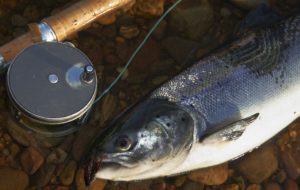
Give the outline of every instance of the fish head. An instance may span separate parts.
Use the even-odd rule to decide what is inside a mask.
[[[179,106],[165,100],[152,100],[138,106],[134,109],[128,112],[118,119],[113,126],[109,133],[99,137],[95,143],[85,170],[85,178],[87,185],[95,177],[113,180],[120,180],[124,181],[149,178],[161,175],[167,170],[171,170],[183,162],[193,142],[194,122],[190,114]]]

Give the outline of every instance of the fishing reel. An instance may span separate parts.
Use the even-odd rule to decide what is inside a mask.
[[[42,42],[30,46],[25,49],[12,60],[7,71],[6,82],[8,94],[10,101],[10,111],[18,125],[23,130],[27,130],[46,137],[61,137],[70,134],[74,132],[84,125],[88,117],[95,99],[97,90],[97,76],[91,61],[84,53],[69,43],[51,42]]]

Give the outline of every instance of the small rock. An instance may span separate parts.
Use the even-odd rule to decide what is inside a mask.
[[[278,183],[282,183],[286,180],[287,176],[287,175],[284,170],[280,170],[276,173],[275,178],[275,179]]]
[[[130,10],[130,13],[136,16],[150,17],[157,16],[161,15],[163,13],[164,9],[164,0],[146,0],[148,1],[140,0],[136,0],[135,4],[133,6]]]
[[[265,189],[266,190],[281,190],[281,189],[280,185],[274,182],[273,182],[266,184]]]
[[[240,160],[238,161],[237,166],[239,171],[252,183],[260,183],[269,177],[275,172],[278,167],[278,163],[274,148],[272,145],[266,145],[252,152],[245,156]]]
[[[202,184],[197,183],[193,182],[188,181],[190,182],[185,183],[182,188],[182,190],[202,190],[204,189],[204,185]]]
[[[106,25],[110,25],[114,23],[115,23],[116,19],[116,14],[112,13],[110,14],[108,14],[101,16],[97,19],[96,18],[96,22],[100,23],[98,24]]]
[[[56,167],[54,164],[45,164],[33,175],[32,180],[33,184],[38,187],[42,187],[46,185],[50,181],[52,176],[55,171]]]
[[[176,187],[180,187],[186,182],[187,178],[185,175],[183,176],[176,177],[175,184]]]
[[[288,190],[299,190],[298,184],[293,180],[289,179],[287,180],[286,181],[284,185],[285,188],[283,189]]]
[[[262,190],[262,189],[261,185],[257,184],[252,184],[248,186],[246,190]]]
[[[75,174],[77,166],[77,163],[75,161],[71,161],[69,162],[68,162],[66,166],[60,175],[61,176],[59,176],[62,183],[62,184],[67,186],[71,184],[73,181]]]
[[[29,183],[29,179],[26,173],[20,170],[13,169],[8,167],[0,167],[0,189],[3,190],[23,190],[27,187]]]
[[[64,162],[67,156],[67,154],[64,150],[60,148],[57,148],[55,149],[48,155],[46,161],[48,162],[46,163],[55,164],[59,164]]]
[[[162,45],[165,50],[169,53],[171,57],[175,59],[178,63],[184,63],[188,57],[189,54],[199,46],[200,45],[196,42],[188,40],[175,36],[171,37],[173,36],[165,38],[162,42]]]
[[[208,0],[202,2],[199,6],[194,6],[184,9],[177,8],[171,13],[170,18],[169,24],[171,28],[172,28],[176,31],[181,32],[188,38],[191,40],[198,40],[202,38],[204,34],[208,32],[209,28],[212,26],[215,21],[214,16],[214,11]]]
[[[283,150],[285,151],[280,152],[280,156],[284,166],[285,170],[290,178],[293,179],[299,178],[298,177],[300,173],[300,164],[298,164],[296,160],[292,154],[287,150]]]
[[[270,1],[268,0],[250,0],[252,1],[246,0],[230,0],[232,4],[233,4],[244,9],[248,9],[247,10],[253,9],[262,4],[270,5],[269,4]]]
[[[57,190],[70,190],[70,187],[64,186],[58,186],[54,189]]]
[[[167,187],[167,183],[163,181],[158,181],[160,182],[155,182],[151,184],[151,190],[165,190]]]
[[[225,190],[239,190],[239,185],[235,184],[228,184],[227,186],[226,184]]]
[[[26,25],[27,23],[26,17],[25,19],[23,16],[15,14],[15,15],[12,16],[11,21],[11,22],[13,26],[17,26],[21,27]]]
[[[18,145],[14,143],[12,144],[11,144],[9,148],[12,156],[14,157],[19,153],[20,149]],[[0,149],[1,151],[1,147]]]
[[[39,151],[32,147],[28,147],[21,155],[20,159],[21,161],[22,166],[25,172],[31,175],[32,174],[33,174],[41,167],[44,162],[44,158]]]
[[[131,39],[138,36],[140,34],[139,27],[138,29],[137,25],[132,25],[130,26],[121,26],[119,30],[120,35],[126,39]]]
[[[205,184],[206,185],[218,185],[222,184],[227,180],[228,176],[228,164],[226,163],[224,164],[212,167],[202,169],[191,172],[188,176],[189,179],[196,182]]]
[[[145,181],[133,182],[129,182],[128,185],[128,189],[126,190],[148,190],[150,189],[151,181],[152,180],[143,180]]]

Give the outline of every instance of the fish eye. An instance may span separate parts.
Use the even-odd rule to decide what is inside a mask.
[[[123,136],[119,137],[117,140],[116,138],[115,144],[116,148],[120,151],[128,151],[131,147],[132,143],[129,137],[125,136]]]

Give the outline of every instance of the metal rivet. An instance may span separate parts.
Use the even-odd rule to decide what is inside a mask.
[[[58,82],[58,76],[54,74],[50,74],[48,77],[48,78],[50,82],[50,83],[54,84]]]
[[[90,65],[88,65],[84,67],[84,72],[82,77],[83,81],[87,82],[89,83],[93,81],[94,75],[94,68]]]

